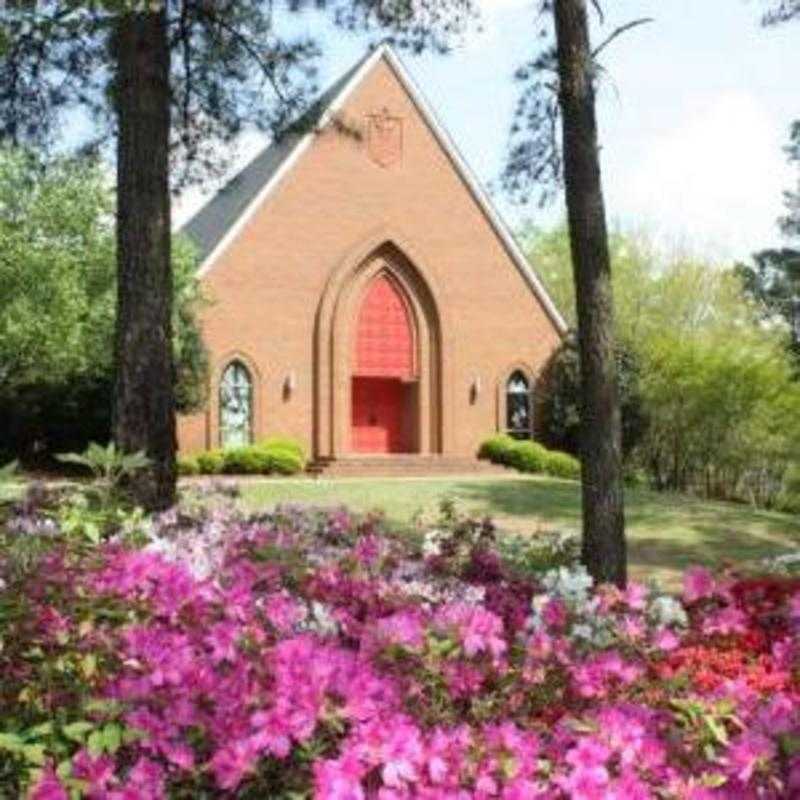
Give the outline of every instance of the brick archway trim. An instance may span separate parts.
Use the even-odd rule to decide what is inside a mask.
[[[452,405],[452,382],[449,377],[453,367],[453,329],[434,277],[413,254],[413,248],[400,243],[398,236],[378,231],[348,253],[331,274],[322,295],[316,316],[314,350],[314,448],[316,457],[337,457],[351,452],[349,437],[351,409],[350,383],[353,335],[355,328],[358,304],[368,283],[383,271],[398,283],[409,302],[417,327],[417,343],[420,372],[419,450],[422,454],[447,452],[451,435],[449,409]]]

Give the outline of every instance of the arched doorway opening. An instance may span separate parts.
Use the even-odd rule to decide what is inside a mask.
[[[450,370],[450,359],[445,356],[439,307],[429,276],[396,245],[386,239],[349,256],[331,276],[321,298],[315,329],[315,456],[335,459],[362,452],[408,452],[420,454],[441,454],[447,437],[443,398],[446,370]],[[386,425],[379,450],[377,433],[354,435],[354,419],[369,422],[369,400],[362,399],[368,390],[388,407],[382,412],[393,421]],[[357,378],[373,379],[372,385],[355,382]],[[392,351],[378,356],[383,348]],[[386,381],[382,390],[378,381]]]
[[[383,270],[372,278],[364,290],[357,318],[352,359],[351,398],[352,423],[351,444],[353,452],[375,454],[410,453],[418,451],[419,372],[417,354],[417,328],[411,303],[398,282]]]

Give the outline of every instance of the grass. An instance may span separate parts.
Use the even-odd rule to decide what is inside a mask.
[[[282,502],[300,502],[327,505],[344,505],[359,511],[382,509],[394,527],[408,529],[417,510],[434,508],[440,498],[451,495],[476,514],[493,516],[502,530],[535,534],[538,530],[553,528],[578,532],[580,528],[580,491],[577,483],[545,478],[514,475],[510,477],[484,477],[407,479],[271,480],[249,482],[242,485],[245,501],[252,507],[266,507]],[[669,586],[675,586],[683,569],[690,564],[704,564],[716,568],[729,563],[738,565],[800,549],[800,517],[753,509],[745,505],[697,500],[689,497],[634,490],[626,493],[630,567],[633,576],[640,579],[654,577]]]

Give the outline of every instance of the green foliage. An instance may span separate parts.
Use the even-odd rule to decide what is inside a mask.
[[[478,454],[479,459],[487,460],[499,464],[505,464],[507,456],[511,447],[517,442],[513,438],[506,434],[499,434],[488,439],[481,444]]]
[[[104,447],[92,442],[83,453],[60,454],[56,457],[63,463],[77,466],[89,471],[94,479],[91,485],[69,494],[59,506],[57,517],[62,531],[71,535],[80,535],[94,545],[123,528],[134,526],[141,521],[141,511],[129,508],[124,483],[151,462],[143,452],[125,453],[116,448],[113,442]]]
[[[252,474],[268,474],[271,470],[271,458],[267,450],[257,445],[233,448],[223,451],[224,458],[223,473],[245,475]]]
[[[498,538],[498,546],[503,556],[517,571],[524,574],[539,575],[550,570],[562,567],[573,568],[580,560],[581,541],[577,536],[548,530],[538,532],[534,535],[506,535]]]
[[[744,289],[749,298],[755,302],[764,321],[773,325],[778,323],[785,333],[787,346],[793,358],[796,372],[800,375],[800,249],[787,248],[778,249],[767,249],[753,255],[753,264],[738,264],[736,269],[743,282]]]
[[[629,472],[644,469],[656,488],[699,491],[714,497],[739,498],[767,506],[774,502],[785,466],[800,444],[800,386],[794,381],[782,331],[775,325],[762,323],[771,316],[740,270],[728,269],[683,254],[664,256],[643,236],[626,236],[618,233],[612,236],[618,370],[623,424],[623,446]],[[543,439],[548,446],[575,453],[578,446],[580,396],[578,356],[574,341],[568,340],[550,366],[542,414]],[[574,297],[568,239],[564,227],[550,232],[528,232],[527,244],[530,257],[539,267],[562,308],[574,320]],[[760,288],[768,294],[771,290],[767,280]]]
[[[549,363],[544,381],[545,389],[541,392],[540,415],[539,425],[543,441],[548,447],[578,455],[580,447],[580,418],[581,396],[579,354],[575,335],[570,333]],[[641,390],[641,359],[628,347],[617,345],[616,352],[617,371],[622,421],[622,434],[623,456],[629,456],[646,435],[647,421]]]
[[[90,439],[110,439],[113,346],[116,305],[116,267],[113,190],[99,161],[58,158],[44,163],[25,151],[0,148],[0,397],[0,448],[24,455],[85,447]],[[196,277],[196,255],[190,243],[178,237],[173,243],[175,352],[179,409],[192,410],[203,405],[207,383],[207,357],[196,322],[196,313],[203,302]]]
[[[304,462],[306,457],[304,448],[300,442],[290,437],[276,436],[266,438],[260,445],[272,449],[287,450],[295,454],[300,460]]]
[[[123,480],[135,475],[138,471],[146,467],[151,462],[143,452],[125,453],[117,448],[114,442],[110,442],[104,447],[92,441],[83,453],[70,453],[57,455],[57,459],[63,463],[76,465],[88,469],[97,483],[113,488],[117,488]]]
[[[568,479],[578,479],[580,475],[580,462],[569,454],[549,450],[539,443],[532,441],[519,441],[505,434],[498,434],[484,441],[479,450],[479,457],[497,464],[511,467],[521,472],[533,474],[547,474]]]
[[[248,446],[207,451],[196,456],[187,463],[186,459],[179,460],[179,469],[194,470],[181,473],[213,475],[218,474],[247,475],[268,474],[291,475],[301,472],[305,467],[304,449],[296,440],[284,437],[272,437],[260,443]]]
[[[266,449],[270,456],[271,464],[271,472],[281,475],[291,475],[300,473],[305,467],[304,459],[294,449],[278,447],[267,447]]]
[[[213,449],[197,455],[196,458],[200,474],[209,475],[216,475],[222,473],[225,463],[225,458],[222,451],[218,449]]]
[[[571,455],[566,453],[555,451],[548,451],[545,458],[545,465],[544,469],[545,473],[554,477],[558,477],[571,480],[578,480],[581,476],[581,466],[579,461]]]
[[[18,467],[18,462],[15,460],[1,467],[0,468],[0,487],[4,484],[12,482],[15,478]]]
[[[506,463],[521,472],[535,474],[544,472],[548,453],[545,447],[533,441],[520,441],[513,444],[509,450],[506,459]]]
[[[775,504],[777,509],[787,513],[800,514],[800,464],[794,463],[790,463],[787,467],[783,476],[781,490],[778,496]]]
[[[201,474],[200,466],[196,457],[180,457],[177,461],[177,466],[178,474],[182,476],[191,476]]]

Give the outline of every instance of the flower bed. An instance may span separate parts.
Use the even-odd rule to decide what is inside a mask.
[[[186,507],[132,526],[113,541],[94,547],[77,545],[25,508],[25,518],[9,521],[7,536],[45,540],[24,558],[10,546],[1,572],[0,794],[54,800],[73,796],[113,800],[202,797],[433,800],[560,798],[634,800],[648,798],[784,798],[800,796],[800,702],[799,662],[800,588],[791,579],[721,580],[700,569],[687,571],[682,600],[633,583],[624,593],[606,586],[595,590],[582,569],[564,564],[536,574],[519,566],[543,561],[499,549],[490,524],[451,516],[416,544],[385,533],[378,518],[357,519],[345,510],[284,509],[251,517],[225,505]]]

